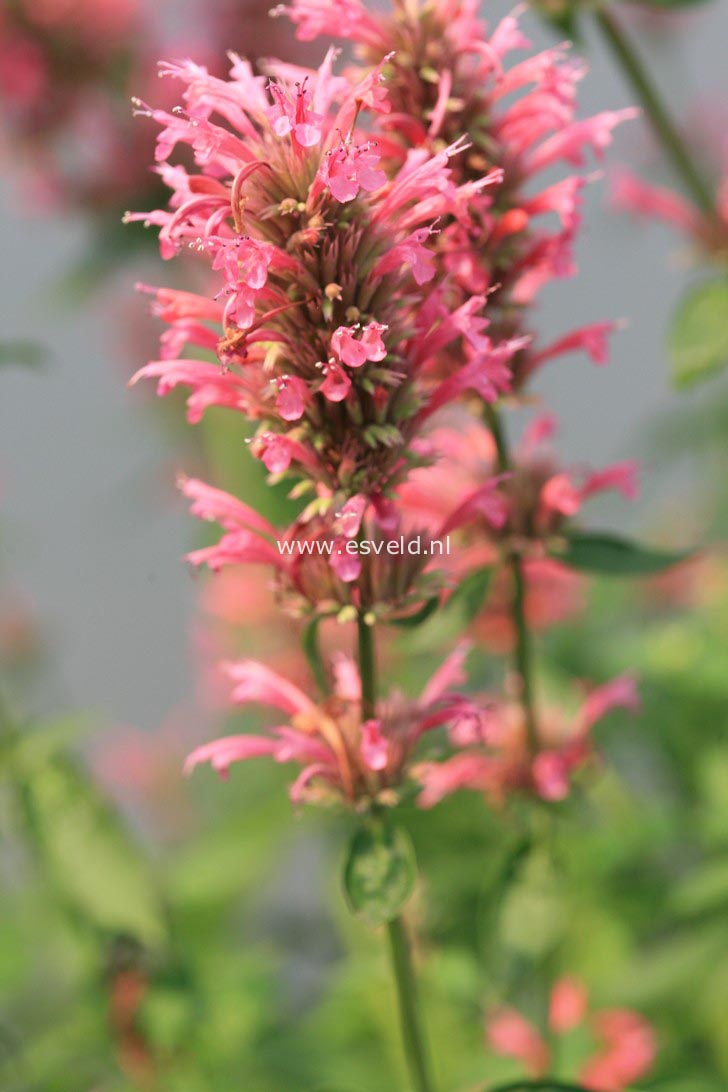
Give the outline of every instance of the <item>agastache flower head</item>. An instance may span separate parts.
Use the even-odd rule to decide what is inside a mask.
[[[270,79],[253,75],[249,65],[234,56],[230,80],[217,79],[191,60],[162,65],[162,74],[182,82],[184,106],[172,113],[139,106],[162,126],[156,150],[165,182],[173,189],[169,209],[129,216],[158,225],[163,257],[190,248],[208,262],[217,279],[213,298],[158,289],[153,309],[170,324],[160,356],[134,376],[156,378],[160,395],[180,384],[190,387],[189,417],[197,421],[207,406],[220,405],[238,411],[258,425],[249,448],[274,478],[297,478],[296,496],[311,495],[295,531],[318,541],[336,537],[335,516],[352,497],[363,497],[376,533],[389,496],[416,461],[412,443],[427,416],[471,388],[495,395],[509,382],[507,364],[521,342],[500,345],[484,334],[483,296],[454,311],[446,305],[434,253],[439,219],[466,218],[472,187],[455,183],[452,163],[462,152],[462,142],[441,150],[420,148],[383,170],[377,145],[356,127],[363,112],[388,110],[380,62],[354,84],[333,74],[334,51],[329,51],[319,70],[308,74],[292,66],[269,63]],[[234,544],[242,556],[273,552],[272,542],[252,544],[249,530],[204,554],[215,566],[229,561]],[[458,356],[458,345],[468,361],[460,376],[443,381],[440,358],[444,350]],[[356,579],[362,567],[333,551],[330,565],[345,584]],[[191,146],[197,174],[165,163],[177,144]],[[203,357],[214,347],[222,368]]]
[[[321,703],[314,703],[301,689],[260,663],[251,660],[228,663],[223,669],[231,684],[231,699],[235,705],[261,704],[282,712],[284,721],[264,735],[241,735],[222,738],[198,748],[188,756],[185,767],[188,773],[201,763],[209,763],[223,777],[232,763],[266,755],[281,763],[295,763],[302,768],[289,790],[293,803],[339,802],[354,808],[365,808],[374,803],[390,806],[398,801],[409,779],[413,756],[423,735],[453,719],[465,700],[452,689],[463,681],[464,648],[458,648],[433,676],[418,700],[408,700],[397,694],[378,704],[373,717],[363,715],[360,677],[354,662],[342,654],[331,663],[332,696]]]

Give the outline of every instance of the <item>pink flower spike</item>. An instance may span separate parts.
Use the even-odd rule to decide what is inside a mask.
[[[372,719],[363,723],[361,727],[362,738],[361,745],[361,755],[366,766],[373,771],[380,771],[386,768],[388,762],[389,746],[387,739],[382,734],[381,721]]]
[[[229,766],[234,762],[246,760],[250,758],[273,754],[276,748],[275,740],[264,737],[249,735],[237,735],[218,739],[195,749],[187,757],[184,764],[184,775],[189,776],[197,765],[208,762],[223,779],[227,777]]]

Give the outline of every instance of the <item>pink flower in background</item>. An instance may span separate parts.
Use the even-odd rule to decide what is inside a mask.
[[[724,176],[717,191],[714,216],[709,214],[688,199],[664,186],[646,182],[624,167],[614,173],[611,189],[612,204],[617,210],[626,211],[643,218],[660,220],[674,227],[708,254],[723,254],[728,248],[728,154],[724,168]]]
[[[426,762],[419,765],[415,773],[424,787],[418,802],[424,807],[431,807],[456,791],[467,789],[483,793],[492,805],[501,806],[512,793],[527,792],[549,801],[559,801],[568,797],[576,772],[594,760],[595,748],[591,735],[593,727],[614,709],[619,708],[634,712],[640,707],[634,681],[630,676],[621,676],[589,692],[574,716],[547,705],[540,709],[536,752],[532,753],[521,703],[511,700],[478,698],[478,713],[474,706],[468,707],[450,728],[450,738],[457,752],[440,763]]]
[[[553,1057],[558,1055],[558,1038],[582,1027],[587,1031],[593,1041],[593,1053],[579,1064],[579,1070],[572,1078],[586,1089],[593,1089],[597,1092],[624,1092],[648,1074],[656,1058],[657,1046],[655,1033],[646,1019],[635,1012],[625,1009],[589,1010],[587,991],[580,981],[566,976],[556,982],[551,990],[548,1030],[557,1040],[552,1051],[543,1034],[526,1018],[514,1008],[502,1007],[491,1012],[486,1022],[486,1042],[492,1052],[520,1061],[530,1079],[550,1075]]]
[[[688,154],[693,157],[698,178],[702,181],[703,202],[699,204],[694,196],[689,197],[660,182],[648,181],[626,167],[614,168],[611,177],[610,195],[615,210],[631,213],[638,218],[658,220],[676,229],[679,234],[689,240],[705,259],[722,261],[728,251],[728,118],[725,112],[725,95],[716,94],[693,106],[682,125],[681,138]]]

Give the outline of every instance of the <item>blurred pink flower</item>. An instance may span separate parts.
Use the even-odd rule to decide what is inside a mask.
[[[627,676],[621,676],[589,692],[574,716],[546,705],[539,710],[537,751],[531,752],[523,709],[519,702],[493,698],[464,708],[449,729],[450,739],[458,752],[440,762],[422,762],[414,773],[424,787],[418,802],[424,807],[432,807],[454,792],[463,789],[481,792],[493,806],[502,806],[512,793],[527,792],[549,801],[561,801],[569,794],[575,773],[594,758],[595,750],[591,735],[592,728],[613,709],[622,708],[635,712],[639,706],[634,680]]]
[[[623,1092],[649,1072],[657,1054],[656,1037],[650,1024],[637,1013],[624,1009],[589,1011],[587,990],[578,980],[566,977],[555,982],[551,992],[548,1025],[550,1033],[558,1037],[567,1034],[582,1025],[586,1026],[594,1042],[594,1053],[583,1062],[574,1078],[583,1086],[596,1092]],[[486,1040],[492,1052],[519,1060],[530,1078],[544,1077],[551,1072],[552,1053],[542,1033],[515,1009],[503,1006],[491,1013],[486,1022]]]

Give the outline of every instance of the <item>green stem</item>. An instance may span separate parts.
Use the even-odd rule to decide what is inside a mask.
[[[407,934],[402,918],[398,917],[387,923],[391,960],[397,990],[401,1030],[404,1049],[411,1076],[414,1092],[433,1092],[433,1086],[430,1080],[423,1034],[418,1009],[415,977]],[[363,718],[371,718],[376,715],[377,677],[373,626],[367,624],[364,612],[358,614],[358,656],[361,685]]]
[[[662,101],[661,97],[646,68],[623,30],[610,11],[603,7],[596,14],[596,20],[612,52],[639,99],[645,114],[673,167],[693,199],[703,212],[712,217],[716,215],[714,195],[694,163],[694,158],[685,143],[676,124]]]
[[[511,572],[513,587],[511,610],[516,640],[514,657],[521,690],[520,695],[530,751],[534,754],[538,749],[538,735],[533,682],[532,644],[526,618],[526,584],[521,556],[514,550],[508,554],[508,562]],[[512,464],[505,432],[497,409],[492,404],[485,404],[486,419],[496,446],[498,469],[501,474],[511,472]]]
[[[414,1092],[433,1092],[434,1087],[430,1076],[421,1024],[418,1011],[416,984],[409,942],[402,918],[398,917],[387,924],[392,965],[397,987],[400,1021],[404,1048],[408,1063]]]
[[[358,628],[359,669],[361,678],[362,712],[363,719],[370,719],[376,716],[377,677],[373,627],[366,622],[363,614],[359,613],[357,620]]]

